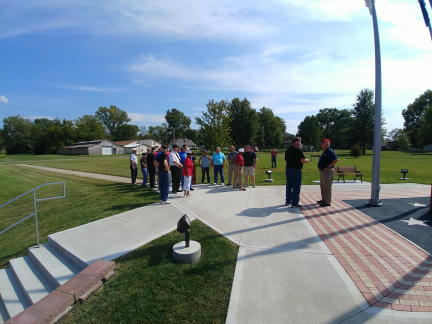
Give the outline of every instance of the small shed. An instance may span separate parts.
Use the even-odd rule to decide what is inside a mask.
[[[78,142],[66,147],[57,150],[57,154],[72,155],[105,155],[124,154],[124,147],[117,145],[113,142],[108,140],[96,140],[94,141],[88,141]]]

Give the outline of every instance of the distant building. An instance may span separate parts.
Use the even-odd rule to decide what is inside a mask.
[[[136,141],[141,144],[144,144],[152,148],[159,149],[162,145],[163,144],[159,142],[152,139],[144,139],[142,140]]]
[[[175,139],[175,141],[173,140],[168,144],[171,149],[172,147],[172,145],[175,144],[179,147],[182,147],[185,143],[189,149],[196,149],[197,147],[197,143],[196,145],[193,141],[186,138],[178,138],[180,139]]]
[[[57,154],[72,155],[105,155],[124,154],[124,149],[122,146],[118,145],[111,141],[107,140],[96,140],[94,141],[88,141],[78,142],[66,147],[61,148],[57,150]]]

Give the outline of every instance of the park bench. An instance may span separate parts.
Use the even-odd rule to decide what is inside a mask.
[[[318,159],[322,156],[319,154],[311,154],[310,157],[311,160],[315,159],[313,158],[318,158]]]
[[[341,177],[342,177],[344,184],[345,182],[345,175],[355,175],[354,182],[359,177],[361,180],[362,183],[362,175],[361,171],[358,171],[355,166],[337,166],[335,171],[338,176],[338,182]]]

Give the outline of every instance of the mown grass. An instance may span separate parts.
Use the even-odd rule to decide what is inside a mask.
[[[238,247],[221,236],[200,222],[196,220],[191,223],[191,237],[200,243],[202,248],[202,256],[196,264],[176,264],[172,257],[172,246],[185,238],[175,231],[157,239],[146,245],[116,260],[117,276],[106,283],[96,294],[92,296],[83,304],[76,304],[71,312],[60,322],[65,323],[224,323],[228,308],[231,289],[238,251]]]
[[[159,195],[152,190],[135,186],[128,184],[116,183],[94,179],[76,177],[62,174],[50,173],[10,164],[0,164],[0,205],[44,183],[65,182],[66,188],[66,198],[38,202],[37,207],[39,227],[40,243],[46,242],[48,235],[57,232],[140,207],[159,201]],[[19,257],[27,254],[27,248],[37,244],[34,216],[33,216],[0,236],[0,268],[7,267],[9,259]],[[33,212],[33,205],[32,194],[29,194],[0,209],[0,231]],[[37,198],[56,196],[62,195],[62,185],[56,185],[42,188],[37,191]]]
[[[68,323],[177,323],[181,322],[196,323],[210,322],[215,323],[223,323],[226,317],[238,251],[238,247],[197,220],[192,222],[191,237],[202,245],[202,258],[195,264],[176,264],[172,257],[172,246],[178,242],[184,240],[184,236],[175,231],[164,236],[116,260],[117,267],[116,275],[93,296],[83,304],[76,304],[74,310],[61,322]],[[51,200],[37,203],[41,244],[47,241],[47,235],[159,201],[159,195],[151,189],[119,183],[45,172],[11,164],[0,164],[0,205],[13,198],[44,183],[60,182],[64,181],[66,185],[66,198]],[[8,266],[9,259],[27,255],[27,248],[36,244],[35,225],[33,217],[0,236],[0,269]],[[31,193],[0,209],[0,230],[34,211]],[[54,185],[41,188],[37,192],[37,198],[62,195],[62,185]]]
[[[409,182],[426,184],[430,184],[432,180],[432,152],[414,154],[395,151],[381,151],[380,183],[402,183],[400,169],[410,169],[407,175],[410,179]],[[56,161],[51,161],[47,160],[41,161],[34,160],[32,164],[76,170],[128,177],[130,176],[128,160],[128,155],[114,157],[102,156],[98,159],[92,158],[84,158],[72,160]],[[285,173],[284,150],[279,150],[277,168],[271,169],[271,162],[270,153],[258,153],[258,163],[256,176],[258,185],[281,185],[285,184]],[[355,158],[351,157],[348,150],[336,150],[339,160],[338,165],[343,166],[356,166],[358,170],[362,171],[364,181],[372,181],[372,162],[373,156],[370,150],[368,154]],[[319,173],[317,169],[318,159],[314,159],[304,166],[302,184],[313,184],[313,180],[319,180]],[[264,180],[268,178],[266,170],[273,170],[271,177],[274,181],[273,184]],[[197,171],[197,181],[201,182],[201,170],[198,166]],[[320,152],[304,154],[309,159],[311,154],[320,154]],[[228,183],[227,172],[227,167],[224,172],[226,178],[225,182]],[[210,171],[211,175],[211,181],[213,181],[213,171]]]

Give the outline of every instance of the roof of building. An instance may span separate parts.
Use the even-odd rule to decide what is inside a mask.
[[[138,141],[136,140],[127,140],[125,141],[119,141],[113,142],[116,144],[120,146],[124,146],[129,144],[131,143],[135,143]]]

